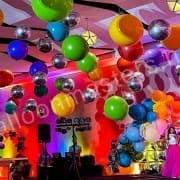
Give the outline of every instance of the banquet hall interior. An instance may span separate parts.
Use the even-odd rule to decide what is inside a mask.
[[[0,0],[0,180],[24,180],[28,179],[35,180],[79,180],[128,179],[169,179],[161,175],[161,171],[166,160],[168,146],[166,135],[169,127],[175,127],[178,143],[180,139],[180,10],[180,0],[52,0]]]

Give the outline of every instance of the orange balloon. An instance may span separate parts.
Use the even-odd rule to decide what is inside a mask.
[[[155,90],[151,93],[151,97],[152,101],[156,103],[157,102],[165,102],[166,100],[166,95],[163,91],[159,90]]]
[[[176,50],[180,48],[180,25],[178,25],[174,24],[176,25],[171,25],[171,30],[170,34],[167,38],[160,42],[165,46],[165,47],[171,50]]]
[[[96,67],[95,69],[88,73],[88,76],[90,80],[96,81],[101,79],[102,75],[102,73],[99,67]]]
[[[4,15],[1,9],[0,10],[0,24],[1,26],[4,21]]]
[[[169,104],[174,101],[174,97],[171,95],[167,95],[166,98],[166,103]]]
[[[167,105],[164,103],[155,103],[153,106],[153,110],[156,114],[159,119],[168,119],[170,116],[170,112]]]
[[[0,87],[4,87],[9,85],[13,82],[14,76],[12,72],[6,69],[2,69],[4,70],[0,70]]]
[[[63,92],[61,92],[54,96],[52,100],[51,101],[51,106],[52,110],[57,116],[61,116],[64,117],[72,114],[75,108],[75,102],[72,96],[70,96],[70,95]]]

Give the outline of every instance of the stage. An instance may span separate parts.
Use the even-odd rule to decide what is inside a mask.
[[[157,175],[118,175],[116,176],[99,176],[93,177],[95,176],[84,177],[80,179],[83,180],[145,180],[143,179],[150,180],[164,180],[175,179],[173,178],[168,178]],[[29,180],[39,180],[36,178],[29,178]],[[0,180],[4,180],[6,179],[2,179]],[[51,180],[50,178],[49,180]]]

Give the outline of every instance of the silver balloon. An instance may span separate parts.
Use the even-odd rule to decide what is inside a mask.
[[[143,88],[143,83],[137,80],[132,79],[128,81],[128,85],[129,89],[133,91],[133,92],[137,92],[142,90]]]
[[[169,36],[170,32],[170,24],[164,20],[160,19],[156,19],[158,20],[154,20],[149,24],[148,28],[148,32],[151,37],[156,40],[163,40],[165,39]]]
[[[40,51],[44,53],[48,53],[48,52],[52,51],[53,48],[52,39],[48,37],[43,37],[42,39],[41,37],[37,43],[37,47],[39,50]]]
[[[88,88],[84,90],[82,94],[83,101],[89,103],[87,102],[92,102],[96,99],[97,95],[96,91],[94,89]]]
[[[133,93],[127,92],[125,92],[123,96],[122,95],[123,99],[125,99],[129,106],[130,105],[131,105],[135,103],[136,101],[136,99]]]
[[[18,99],[23,97],[24,95],[24,89],[21,85],[17,85],[13,87],[12,86],[11,93],[12,97],[14,98],[18,98]]]
[[[176,74],[179,78],[180,76],[180,65],[176,65],[175,70],[176,70]]]
[[[139,71],[134,72],[130,77],[129,80],[133,79],[139,81],[143,83],[145,79],[145,77],[143,73]]]
[[[67,65],[68,63],[65,59],[64,61],[64,56],[60,53],[55,55],[54,55],[52,59],[52,63],[54,67],[58,69],[65,68]]]
[[[44,85],[47,81],[47,74],[43,72],[40,71],[36,72],[33,76],[33,82],[37,85]]]
[[[70,14],[64,19],[64,23],[67,27],[71,28],[79,24],[80,20],[80,14],[78,12],[72,11],[74,12],[70,12]]]
[[[31,34],[31,30],[30,27],[26,26],[27,25],[23,25],[21,26],[17,26],[15,32],[15,34],[16,38],[21,39],[26,39],[30,38]]]
[[[35,111],[37,107],[37,104],[36,100],[35,100],[31,98],[32,99],[28,99],[26,102],[24,110],[27,111]]]
[[[74,81],[72,79],[68,78],[64,79],[62,83],[62,87],[63,91],[69,92],[70,91],[74,89],[75,85]]]

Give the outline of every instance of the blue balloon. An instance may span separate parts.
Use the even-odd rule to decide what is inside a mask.
[[[138,128],[134,126],[128,126],[125,132],[125,134],[129,140],[129,141],[134,142],[138,142],[142,140],[142,138],[139,131],[139,128]]]
[[[8,114],[12,114],[16,111],[17,105],[12,101],[7,101],[5,105],[5,112]]]
[[[130,117],[131,117],[136,120],[141,121],[143,121],[145,118],[147,113],[145,107],[143,105],[139,104],[135,104],[129,107],[129,113]]]
[[[152,122],[156,120],[157,118],[156,113],[155,113],[152,111],[151,111],[147,113],[147,120],[148,122]]]
[[[48,68],[46,64],[40,61],[36,61],[38,62],[34,62],[30,67],[30,70],[29,71],[31,76],[33,76],[38,72],[43,72],[47,74],[48,74]]]
[[[26,43],[24,41],[20,40],[14,40],[9,43],[7,51],[9,56],[14,59],[17,60],[24,59],[27,55],[28,51],[28,47]]]
[[[147,98],[143,100],[141,104],[145,107],[147,111],[152,111],[153,109],[153,105],[154,105],[153,101],[149,98]]]
[[[133,143],[133,148],[136,152],[140,152],[144,151],[145,147],[145,145],[143,141],[139,142],[137,142]]]
[[[127,144],[129,141],[126,135],[124,134],[122,134],[121,136],[120,134],[119,141],[121,144]]]
[[[48,35],[55,41],[62,41],[67,37],[69,33],[69,29],[64,23],[60,21],[55,21],[57,22],[49,22],[46,27]]]
[[[118,157],[118,161],[117,161],[119,165],[123,167],[127,167],[130,166],[130,165],[132,161],[132,160],[129,154],[125,152],[120,152],[122,153],[119,153]]]

